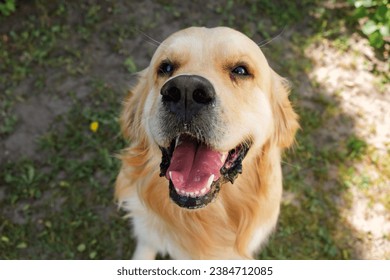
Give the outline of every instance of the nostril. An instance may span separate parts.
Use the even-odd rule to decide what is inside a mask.
[[[213,99],[211,95],[205,90],[200,88],[193,90],[193,100],[198,103],[202,104],[206,104],[210,103]]]
[[[181,95],[181,91],[177,87],[173,86],[165,90],[162,95],[163,95],[162,97],[163,101],[168,102],[172,102],[176,103],[180,101]]]

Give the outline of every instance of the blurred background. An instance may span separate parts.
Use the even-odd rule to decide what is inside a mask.
[[[315,0],[235,1],[138,1],[88,0],[84,1],[2,0],[0,4],[0,259],[130,259],[134,247],[129,222],[113,201],[113,185],[120,163],[115,157],[126,144],[119,134],[118,117],[122,100],[136,80],[136,72],[146,67],[159,43],[174,31],[190,26],[230,26],[246,34],[258,43],[276,72],[289,79],[292,85],[291,99],[299,115],[302,128],[297,135],[297,146],[284,154],[284,192],[281,215],[276,232],[259,255],[259,259],[390,259],[390,129],[389,34],[390,16],[388,0],[319,1]]]

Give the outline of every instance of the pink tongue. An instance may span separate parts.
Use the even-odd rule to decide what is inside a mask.
[[[188,137],[181,137],[179,143],[175,149],[172,157],[170,165],[167,171],[167,179],[171,179],[176,189],[187,192],[199,192],[206,186],[211,175],[214,175],[213,181],[219,180],[220,174],[220,170],[224,164],[221,160],[222,154],[209,148],[203,144],[198,144],[195,140]]]

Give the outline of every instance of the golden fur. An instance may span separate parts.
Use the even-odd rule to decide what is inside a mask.
[[[288,87],[285,81],[272,70],[257,45],[244,35],[231,29],[222,27],[213,29],[199,28],[190,28],[175,33],[160,45],[153,57],[149,67],[139,73],[139,81],[125,101],[120,121],[124,137],[130,141],[130,145],[121,155],[122,167],[117,179],[115,195],[121,207],[129,211],[138,244],[134,258],[154,258],[156,253],[168,254],[174,258],[211,259],[234,258],[252,258],[275,226],[279,212],[282,189],[280,159],[281,150],[293,144],[295,132],[298,127],[297,118],[288,99]],[[243,172],[233,184],[227,183],[223,185],[216,201],[199,210],[189,210],[181,208],[170,200],[167,179],[159,176],[161,156],[158,146],[167,145],[166,141],[154,131],[158,130],[159,91],[166,80],[155,74],[160,61],[168,57],[178,65],[178,70],[173,75],[188,74],[199,75],[207,78],[212,82],[223,107],[219,116],[223,121],[224,126],[215,128],[215,137],[210,139],[210,145],[214,148],[223,151],[229,151],[240,142],[250,140],[253,144],[243,163]],[[238,63],[245,63],[253,77],[246,79],[232,77],[228,71]],[[224,139],[219,139],[223,131]]]

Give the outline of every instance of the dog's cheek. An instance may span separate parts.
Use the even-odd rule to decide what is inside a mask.
[[[270,102],[268,99],[266,94],[259,89],[251,89],[250,93],[246,92],[245,101],[236,100],[235,104],[238,109],[231,117],[231,134],[241,138],[235,142],[241,142],[246,139],[251,140],[253,148],[259,148],[265,144],[270,138],[273,132],[274,123],[272,110]]]
[[[275,140],[281,148],[287,148],[291,146],[294,142],[296,131],[299,129],[298,116],[293,109],[292,105],[288,97],[289,97],[290,89],[287,81],[282,78],[273,72],[272,94],[273,98],[272,104],[275,123]]]
[[[141,134],[140,129],[140,125],[142,121],[143,117],[143,112],[144,108],[143,104],[145,104],[145,98],[147,94],[149,88],[146,77],[148,72],[148,67],[142,71],[138,73],[138,82],[130,91],[124,102],[122,110],[120,117],[120,122],[122,133],[125,138],[129,140],[133,140],[138,138]]]
[[[274,123],[273,115],[270,103],[265,94],[259,92],[257,96],[256,102],[254,102],[255,106],[251,108],[250,114],[248,118],[244,122],[252,141],[252,146],[253,150],[260,148],[271,138],[273,133]]]
[[[252,130],[254,131],[254,144],[257,144],[259,147],[264,145],[272,136],[274,125],[273,113],[272,110],[271,105],[265,94],[262,93],[259,98],[259,106],[256,111],[255,115],[256,120],[253,124]]]
[[[148,137],[151,142],[160,142],[159,136],[161,135],[161,127],[160,122],[161,116],[161,111],[158,105],[158,101],[156,95],[150,90],[146,99],[143,107],[142,126],[145,130]]]

